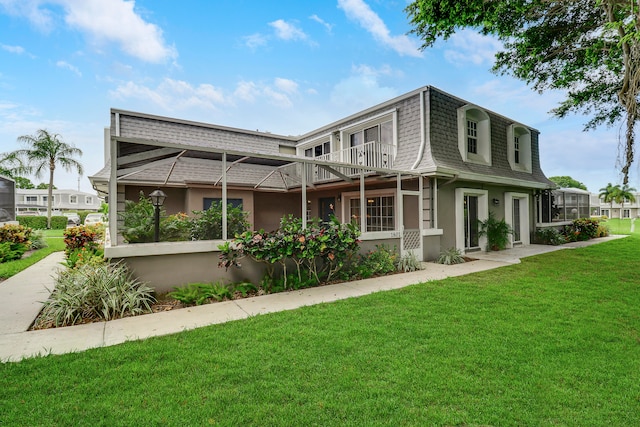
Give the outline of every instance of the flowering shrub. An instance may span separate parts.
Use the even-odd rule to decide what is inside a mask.
[[[6,224],[0,228],[0,243],[23,244],[30,247],[30,239],[32,235],[33,230],[31,228],[20,225],[14,225]]]
[[[597,219],[585,218],[579,218],[574,220],[573,220],[571,225],[565,226],[563,233],[568,241],[584,241],[598,237],[599,222]]]
[[[272,286],[280,282],[283,289],[290,289],[291,276],[298,283],[307,283],[311,280],[317,284],[331,280],[359,250],[359,231],[355,223],[342,224],[335,218],[328,222],[312,221],[303,229],[301,219],[289,215],[282,218],[279,229],[268,233],[263,230],[243,233],[233,240],[219,246],[221,252],[219,266],[226,268],[233,266],[240,267],[240,259],[246,256],[267,265],[267,273],[263,284],[269,292]],[[289,275],[288,270],[292,263],[295,268],[294,274]],[[276,272],[276,265],[282,271]],[[282,273],[279,277],[275,273]]]
[[[64,235],[66,262],[69,268],[75,268],[87,263],[96,264],[103,260],[103,253],[101,245],[103,230],[103,226],[79,226],[66,229]]]

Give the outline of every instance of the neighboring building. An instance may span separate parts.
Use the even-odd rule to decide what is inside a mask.
[[[509,246],[528,244],[537,224],[553,223],[538,217],[536,208],[548,190],[555,186],[541,171],[537,130],[428,85],[298,137],[276,135],[112,109],[105,167],[90,178],[95,189],[118,203],[110,211],[110,236],[118,236],[118,212],[122,211],[125,200],[137,200],[140,190],[146,194],[159,187],[168,195],[165,204],[168,213],[200,211],[216,199],[241,204],[254,228],[276,229],[283,214],[294,214],[306,220],[313,217],[325,218],[332,207],[340,221],[356,220],[360,226],[365,250],[381,243],[397,247],[403,255],[412,251],[420,260],[433,259],[444,249],[454,247],[466,252],[485,249],[485,239],[478,234],[478,220],[487,219],[490,210],[514,228]],[[111,257],[134,252],[118,238],[112,238]],[[143,249],[135,249],[137,257]]]
[[[89,193],[72,190],[63,190],[53,189],[52,211],[58,212],[97,211],[101,205],[101,201],[97,195]],[[16,189],[16,198],[17,214],[27,211],[36,211],[42,214],[46,214],[47,209],[48,189]]]
[[[605,203],[602,198],[598,198],[598,195],[595,195],[599,203],[599,215],[606,216],[610,218],[635,218],[640,217],[640,191],[633,194],[635,198],[634,203],[627,199],[624,200],[624,203],[611,202]]]

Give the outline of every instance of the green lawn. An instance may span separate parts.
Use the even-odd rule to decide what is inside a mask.
[[[632,219],[627,218],[623,219],[615,218],[610,218],[605,221],[602,221],[603,224],[608,225],[607,226],[612,234],[622,234],[626,235],[631,234],[631,229]],[[636,234],[640,228],[640,221],[636,220],[634,231]]]
[[[638,266],[640,236],[634,236],[581,249],[564,250],[526,259],[520,264],[457,278],[431,282],[399,290],[247,319],[157,338],[73,354],[46,357],[0,365],[0,425],[104,425],[175,425],[400,426],[452,425],[537,426],[640,426],[640,270]]]
[[[44,230],[45,242],[46,240],[48,246],[32,253],[28,257],[24,257],[20,260],[12,261],[0,264],[0,279],[6,279],[16,274],[39,261],[54,252],[63,251],[65,247],[63,236],[63,230]]]

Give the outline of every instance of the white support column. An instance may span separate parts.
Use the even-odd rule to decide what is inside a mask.
[[[301,200],[302,206],[301,212],[302,216],[302,228],[305,229],[307,228],[307,171],[308,165],[305,161],[302,164],[302,202]]]
[[[228,237],[227,234],[227,177],[226,156],[226,152],[223,152],[222,155],[222,239],[226,241]]]
[[[118,242],[118,209],[117,176],[118,161],[117,150],[117,141],[113,137],[110,142],[110,147],[111,166],[109,182],[109,198],[108,202],[109,206],[109,230],[111,246],[117,246]]]
[[[365,194],[364,169],[360,169],[360,229],[361,233],[366,232],[366,203]]]
[[[403,232],[404,230],[404,202],[402,192],[401,173],[398,173],[396,178],[397,182],[396,201],[397,199],[396,205],[398,206],[397,215],[398,220],[397,221],[396,230]]]

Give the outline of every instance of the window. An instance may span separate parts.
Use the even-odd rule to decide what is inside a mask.
[[[469,119],[467,119],[467,152],[470,153],[477,154],[477,122]]]
[[[38,197],[36,196],[25,196],[25,200],[27,204],[37,204],[38,200]]]
[[[305,149],[305,157],[320,157],[322,156],[330,153],[330,143],[331,142],[327,141],[326,142],[319,144],[316,145],[312,147]]]
[[[483,110],[478,107],[468,104],[458,109],[458,141],[460,154],[464,162],[476,163],[491,166],[492,162],[491,153],[491,128],[489,115]]]
[[[42,199],[43,203],[47,203],[48,199],[48,196],[42,196]],[[52,195],[52,203],[55,202],[55,195]]]
[[[531,173],[532,169],[531,157],[531,133],[529,129],[522,125],[516,124],[512,124],[507,127],[508,160],[512,170],[517,171]]]
[[[89,205],[93,204],[93,197],[89,196],[85,196],[85,204]]]
[[[222,198],[203,198],[203,210],[208,210],[214,202],[215,203],[220,203],[222,202]],[[227,198],[227,205],[230,205],[235,208],[242,208],[243,204],[243,199],[241,198]]]
[[[77,195],[70,195],[69,198],[69,203],[72,204],[76,204],[78,203],[78,199]]]
[[[349,138],[351,147],[354,147],[368,143],[379,143],[391,145],[393,144],[393,124],[392,120],[388,120],[377,125],[360,130],[350,134]]]
[[[630,218],[630,210],[628,209],[623,209],[623,218]]]
[[[376,196],[367,196],[366,201],[366,231],[369,232],[395,230],[395,215],[394,196],[388,195],[378,195]],[[351,198],[349,201],[349,217],[359,222],[360,220],[360,198]]]

